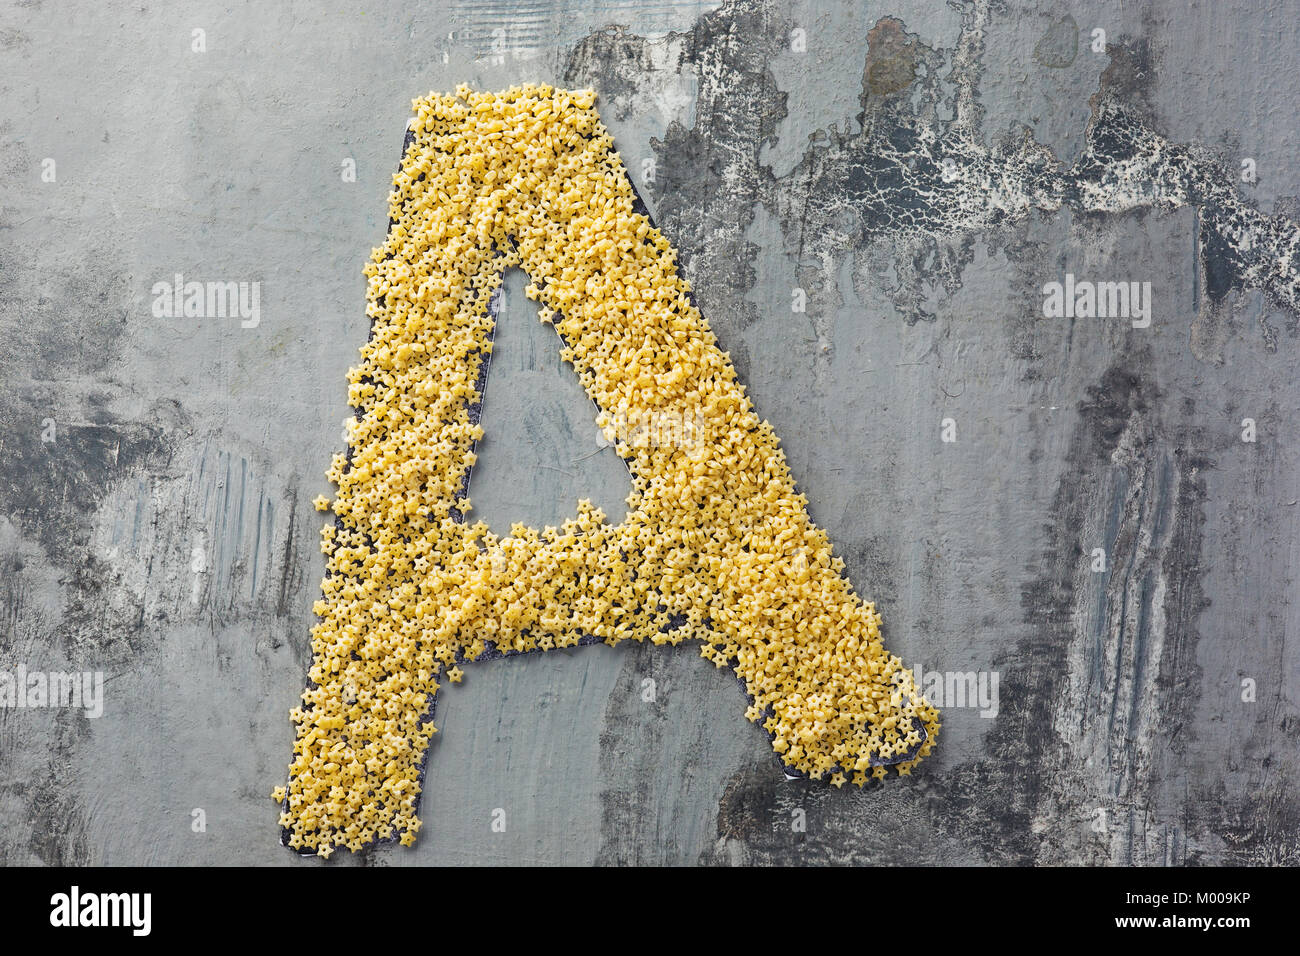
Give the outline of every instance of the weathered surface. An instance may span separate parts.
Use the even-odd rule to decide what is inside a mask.
[[[0,369],[0,669],[104,671],[105,714],[94,721],[70,709],[0,709],[0,863],[302,862],[279,846],[270,789],[283,780],[321,570],[312,506],[346,415],[344,375],[366,333],[360,265],[384,234],[384,202],[411,96],[464,81],[489,89],[531,79],[593,87],[638,188],[677,249],[703,310],[783,444],[815,519],[829,531],[856,587],[884,613],[887,646],[925,674],[974,674],[985,701],[945,701],[941,745],[914,777],[851,792],[785,780],[734,679],[680,647],[596,647],[482,664],[442,697],[415,849],[386,848],[347,862],[940,862],[1297,863],[1300,662],[1293,644],[1300,473],[1295,446],[1300,48],[1284,5],[999,3],[804,4],[757,0],[675,7],[628,0],[527,14],[508,1],[413,13],[396,4],[363,14],[304,11],[61,12],[38,2],[0,12],[0,275]],[[494,527],[561,520],[579,494],[615,511],[627,477],[593,425],[593,411],[511,279],[486,395],[475,509]],[[261,320],[155,317],[152,286],[179,273],[200,281],[261,282]],[[1150,281],[1152,319],[1043,317],[1044,284]]]

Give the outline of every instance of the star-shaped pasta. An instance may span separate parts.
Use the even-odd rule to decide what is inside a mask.
[[[883,647],[876,608],[856,596],[824,531],[811,522],[770,423],[760,419],[679,272],[671,244],[650,221],[593,106],[594,93],[527,84],[499,93],[459,89],[417,99],[405,154],[389,197],[390,232],[366,265],[371,334],[348,378],[348,398],[357,415],[347,428],[348,453],[334,456],[326,475],[338,491],[313,502],[336,517],[320,536],[328,567],[316,611],[308,689],[291,715],[297,733],[286,786],[275,789],[289,843],[327,858],[337,846],[356,850],[378,839],[413,844],[420,822],[416,814],[438,680],[461,681],[461,665],[491,654],[575,646],[583,639],[701,643],[701,656],[739,676],[750,699],[745,716],[770,732],[774,749],[792,771],[841,786],[912,769],[935,743],[939,714],[917,691],[911,673]],[[506,537],[469,518],[468,478],[483,431],[477,419],[504,269],[515,264],[529,273],[528,294],[561,338],[561,352],[600,411],[597,422],[629,468],[632,486],[623,520],[614,525],[585,499],[561,526],[536,530],[516,523]]]

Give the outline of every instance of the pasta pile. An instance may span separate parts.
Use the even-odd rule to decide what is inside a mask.
[[[290,847],[320,854],[395,839],[409,846],[420,828],[417,806],[439,680],[461,680],[460,666],[487,655],[574,646],[579,640],[697,642],[704,658],[736,672],[752,701],[745,716],[763,725],[787,768],[838,785],[885,776],[889,765],[906,775],[935,742],[939,714],[917,691],[910,671],[882,647],[879,614],[855,595],[824,532],[811,523],[770,423],[760,419],[678,272],[671,244],[642,213],[618,153],[593,107],[594,93],[527,84],[497,94],[460,88],[415,100],[411,137],[389,199],[390,233],[365,268],[372,333],[349,377],[349,403],[358,411],[345,454],[336,455],[328,474],[338,493],[316,503],[337,517],[321,531],[327,563],[307,689],[290,715],[297,732],[287,785],[274,791]],[[601,412],[596,420],[627,464],[633,481],[625,519],[616,525],[585,499],[560,527],[539,530],[515,523],[505,537],[467,519],[481,384],[493,332],[493,300],[510,265],[528,272],[528,293],[562,338],[562,353]],[[666,441],[626,433],[616,422],[688,420],[693,427]]]

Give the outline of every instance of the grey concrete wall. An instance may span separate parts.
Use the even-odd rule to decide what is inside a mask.
[[[481,664],[441,696],[416,847],[337,856],[327,864],[522,863],[1295,863],[1297,859],[1297,522],[1300,518],[1296,381],[1300,46],[1288,4],[1261,2],[1058,3],[1046,0],[965,3],[625,2],[367,4],[365,11],[282,4],[68,7],[34,0],[0,9],[0,670],[102,671],[105,713],[95,720],[71,709],[0,709],[0,863],[320,864],[280,848],[271,788],[283,781],[323,567],[313,506],[347,413],[345,375],[366,335],[362,265],[385,231],[385,202],[412,96],[466,82],[487,89],[530,80],[597,88],[601,113],[761,413],[773,422],[817,522],[827,528],[857,590],[883,611],[887,645],[912,667],[998,679],[998,707],[945,706],[939,748],[913,777],[850,792],[785,780],[734,679],[683,647],[593,647]],[[584,495],[618,516],[627,476],[593,427],[593,410],[512,278],[486,396],[475,510],[494,527],[560,521]],[[260,282],[260,321],[156,317],[152,287],[178,273],[199,281]],[[1043,285],[1065,278],[1151,282],[1152,319],[1043,317]]]

